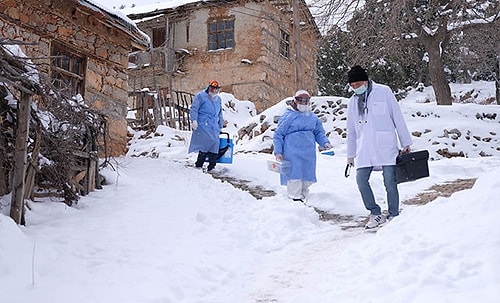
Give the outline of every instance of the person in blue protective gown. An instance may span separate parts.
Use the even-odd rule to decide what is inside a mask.
[[[278,125],[273,137],[274,153],[277,161],[286,161],[290,164],[288,170],[280,172],[280,179],[281,185],[287,185],[287,194],[289,198],[298,201],[304,202],[309,192],[309,187],[317,181],[316,174],[316,142],[324,149],[328,149],[333,148],[326,136],[322,123],[319,119],[310,109],[310,94],[304,90],[298,90],[294,96],[287,109],[278,121]]]
[[[190,113],[191,127],[193,131],[188,151],[189,153],[198,152],[198,156],[195,165],[198,168],[202,168],[204,162],[208,160],[207,171],[211,171],[216,165],[219,148],[219,135],[224,123],[222,111],[222,102],[219,95],[220,87],[217,81],[212,80],[207,87],[196,95],[190,109]]]

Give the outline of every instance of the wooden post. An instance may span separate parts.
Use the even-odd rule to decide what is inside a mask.
[[[165,97],[168,101],[169,110],[170,114],[170,125],[166,124],[172,128],[176,128],[176,122],[174,116],[175,115],[174,108],[174,104],[172,103],[173,91],[172,87],[173,83],[173,76],[175,69],[175,55],[173,42],[173,38],[171,38],[171,33],[169,25],[169,17],[166,17],[165,21],[166,31],[166,39],[165,46],[169,46],[165,49],[166,55],[166,60],[165,65],[167,70],[168,80],[168,90],[165,95]]]
[[[300,31],[301,31],[300,20],[300,7],[299,0],[292,0],[293,4],[293,33],[295,49],[295,82],[296,90],[303,89],[302,84],[303,86],[302,79],[302,67],[301,60],[302,62],[301,54]]]
[[[26,91],[21,91],[21,99],[18,103],[17,124],[15,146],[13,176],[13,187],[11,201],[10,217],[18,224],[24,224],[24,198],[25,176],[27,161],[27,143],[29,130],[29,126],[31,102],[31,97]]]
[[[87,181],[86,184],[86,190],[88,193],[92,192],[95,188],[95,182],[96,178],[95,176],[96,172],[96,168],[98,159],[95,146],[95,139],[92,135],[88,134],[89,142],[90,140],[88,147],[88,154],[89,158],[86,176]]]
[[[31,155],[31,159],[27,160],[27,166],[25,171],[26,177],[25,175],[24,195],[24,199],[29,199],[34,200],[35,177],[37,173],[38,169],[38,164],[39,154],[41,146],[41,131],[38,126],[35,132],[36,132],[34,146]]]
[[[153,119],[154,127],[155,131],[156,129],[160,124],[161,122],[160,115],[160,106],[158,100],[158,87],[156,79],[156,68],[158,65],[158,61],[160,61],[160,66],[161,64],[161,53],[158,49],[154,49],[154,52],[151,57],[151,63],[153,70],[152,72],[153,76],[153,88],[156,92],[156,96],[152,95],[151,97],[153,101]],[[160,54],[157,57],[156,54]]]
[[[149,108],[147,96],[144,92],[141,92],[141,122],[142,126],[147,125],[145,124],[149,123]]]

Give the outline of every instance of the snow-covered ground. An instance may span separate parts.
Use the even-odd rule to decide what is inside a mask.
[[[314,97],[315,107],[321,109],[325,127],[334,146],[335,156],[318,155],[318,182],[312,186],[307,205],[289,201],[285,196],[285,188],[279,185],[279,175],[268,170],[266,161],[274,158],[269,154],[255,152],[270,146],[274,117],[282,112],[285,101],[252,118],[252,105],[224,93],[225,117],[230,122],[227,131],[234,136],[239,128],[256,123],[251,140],[248,135],[237,141],[232,164],[218,164],[216,174],[247,180],[248,185],[273,190],[277,195],[257,199],[248,193],[192,167],[196,155],[186,153],[191,133],[162,127],[145,139],[138,138],[145,133],[136,133],[127,156],[117,159],[113,166],[103,170],[108,185],[84,197],[73,208],[59,202],[29,203],[26,226],[18,226],[7,216],[9,197],[0,198],[0,297],[0,302],[17,303],[108,303],[112,302],[127,303],[253,303],[276,302],[292,303],[369,302],[497,302],[500,297],[500,232],[495,227],[500,214],[499,200],[500,192],[500,107],[496,105],[458,104],[443,108],[425,100],[432,99],[431,89],[415,92],[400,102],[411,132],[415,132],[413,149],[428,149],[434,160],[429,161],[430,177],[399,185],[401,200],[409,199],[433,185],[458,179],[478,178],[473,188],[443,197],[423,206],[401,204],[401,215],[375,233],[364,232],[362,228],[342,229],[346,222],[321,221],[316,209],[356,221],[367,215],[356,187],[353,172],[349,178],[344,178],[345,158],[345,139],[341,136],[346,123],[341,112],[345,99],[333,97]],[[386,209],[381,173],[374,173],[372,183],[378,202]],[[494,95],[493,83],[474,83],[478,101]],[[467,157],[445,158],[437,152],[446,148],[451,152],[461,152]],[[269,128],[262,133],[259,128],[267,121]],[[456,92],[467,86],[451,87]]]

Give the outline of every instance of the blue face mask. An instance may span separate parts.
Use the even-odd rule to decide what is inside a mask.
[[[367,86],[365,85],[363,85],[357,88],[358,89],[353,89],[356,95],[361,95],[365,93],[367,89]]]

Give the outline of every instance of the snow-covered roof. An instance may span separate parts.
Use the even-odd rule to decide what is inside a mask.
[[[108,0],[78,0],[78,4],[79,3],[93,10],[99,11],[108,15],[112,19],[118,21],[114,25],[119,28],[120,28],[125,32],[129,33],[132,38],[135,38],[135,42],[139,43],[145,46],[149,46],[150,40],[149,36],[140,30],[135,23],[122,12],[118,10],[110,9],[107,5],[102,2],[112,2]]]
[[[138,14],[150,12],[157,10],[165,9],[169,9],[181,6],[187,4],[198,2],[205,2],[198,0],[137,0],[94,0],[95,2],[99,2],[101,6],[105,6],[114,11],[118,11],[125,15],[134,14]]]
[[[119,12],[134,19],[136,23],[142,19],[152,17],[155,13],[161,14],[168,10],[182,6],[195,3],[208,3],[217,0],[92,0],[100,3],[101,6],[105,6],[114,11]],[[308,7],[306,13],[317,28],[313,15]],[[310,2],[315,3],[319,0],[300,0],[304,5],[308,6]],[[318,33],[319,35],[319,28]]]

